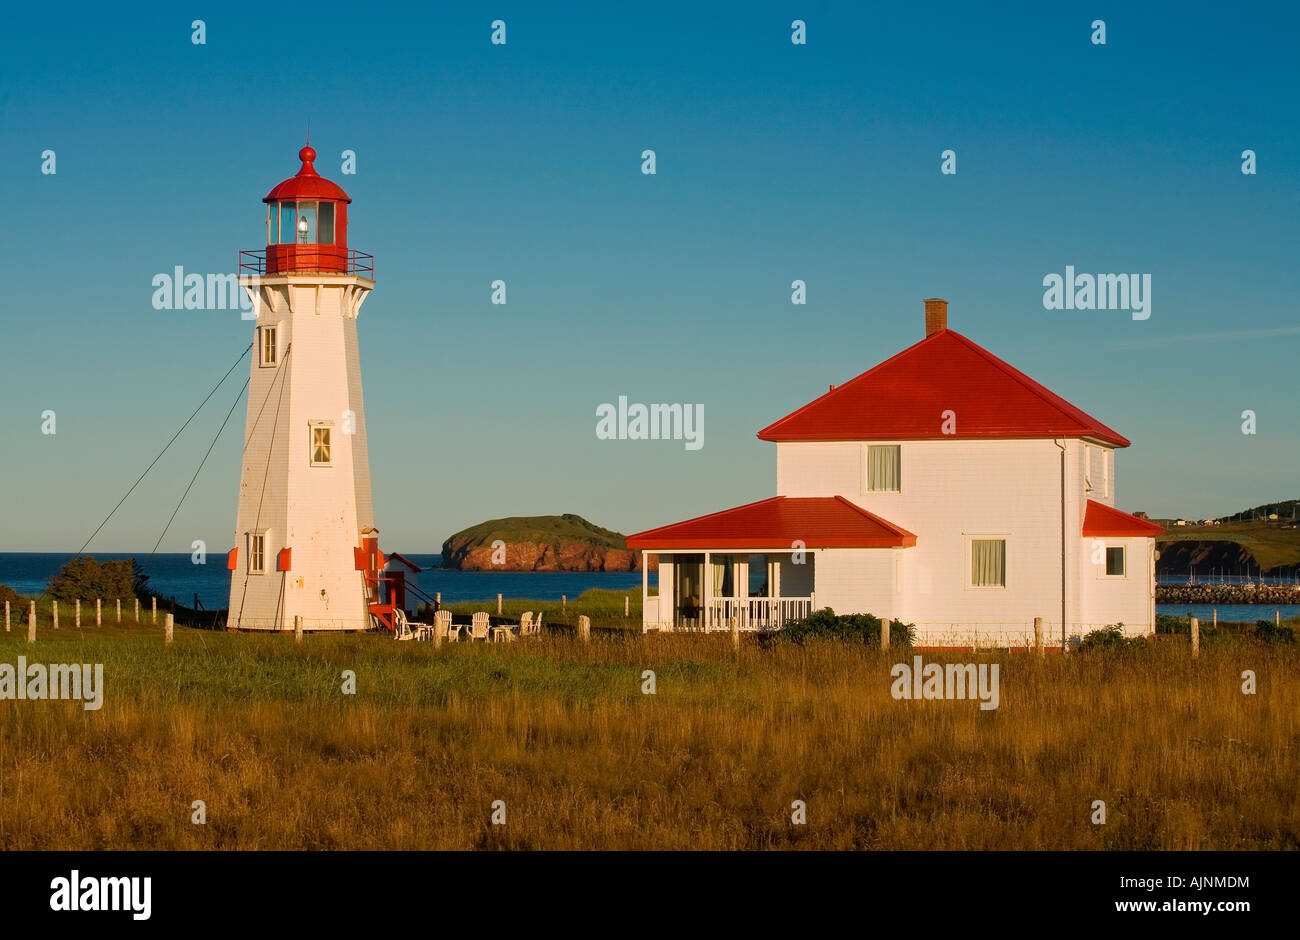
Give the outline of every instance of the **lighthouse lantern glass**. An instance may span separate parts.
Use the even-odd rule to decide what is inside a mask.
[[[280,231],[279,244],[293,244],[296,240],[296,204],[291,202],[280,202]]]
[[[303,243],[317,243],[317,202],[299,202],[298,207],[298,242]]]
[[[335,207],[333,202],[320,202],[319,207],[318,238],[319,244],[334,244],[334,229]]]

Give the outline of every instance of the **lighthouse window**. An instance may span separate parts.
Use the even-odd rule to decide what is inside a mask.
[[[265,534],[248,533],[248,573],[253,574],[262,574],[265,570]]]
[[[279,243],[284,244],[293,244],[296,239],[296,204],[291,202],[279,202],[280,212],[280,220]]]
[[[331,202],[320,202],[319,207],[318,240],[320,244],[334,244],[335,205]]]
[[[302,243],[317,243],[317,202],[300,202],[298,206],[298,213],[297,242]]]
[[[277,329],[273,327],[261,327],[261,366],[275,366],[277,359]]]
[[[331,464],[331,426],[313,425],[311,429],[311,465],[316,466],[327,466]]]

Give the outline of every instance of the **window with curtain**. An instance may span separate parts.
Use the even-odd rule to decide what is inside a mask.
[[[1005,587],[1005,550],[1006,542],[1002,539],[974,539],[971,544],[972,569],[971,574],[971,585],[978,587]]]
[[[712,588],[714,597],[730,597],[735,595],[734,580],[734,557],[730,555],[716,555],[712,557],[713,579]]]
[[[901,460],[900,445],[868,445],[867,451],[868,473],[868,491],[899,491],[901,487]]]

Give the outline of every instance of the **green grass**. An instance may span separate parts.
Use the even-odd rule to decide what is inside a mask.
[[[1277,523],[1257,522],[1224,523],[1218,526],[1191,526],[1170,528],[1166,534],[1157,537],[1157,544],[1178,541],[1228,541],[1237,543],[1251,555],[1264,569],[1300,564],[1300,529],[1278,527]]]
[[[517,622],[525,611],[544,612],[544,623],[575,627],[579,614],[590,617],[594,628],[633,630],[640,633],[642,626],[641,590],[639,586],[625,591],[598,589],[590,589],[566,602],[510,598],[502,598],[502,616]],[[496,599],[443,604],[458,617],[468,616],[477,611],[485,611],[495,617],[497,610]],[[624,615],[625,597],[628,603],[628,615]],[[425,620],[431,622],[431,616]]]
[[[445,848],[675,849],[870,848],[1238,849],[1299,847],[1300,662],[1296,650],[1249,643],[1205,650],[1195,662],[1177,639],[1131,650],[1053,657],[998,653],[977,656],[1002,664],[1001,706],[987,713],[968,702],[899,702],[888,693],[895,654],[843,642],[741,644],[717,636],[540,637],[509,643],[398,643],[385,635],[255,635],[180,629],[167,646],[159,628],[130,626],[50,632],[0,634],[0,661],[104,663],[104,707],[88,712],[77,702],[0,701],[0,849],[390,849]],[[790,826],[790,802],[807,800],[808,825]],[[508,805],[508,825],[490,825],[490,806],[498,798]],[[1093,799],[1107,800],[1107,825],[1089,822]],[[1258,674],[1258,695],[1241,695],[1241,672]],[[192,802],[207,803],[207,825],[191,824]],[[646,669],[656,672],[656,695],[641,691]],[[356,694],[341,692],[345,671],[356,674]]]

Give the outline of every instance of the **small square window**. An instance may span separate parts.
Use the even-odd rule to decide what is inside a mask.
[[[260,329],[261,339],[259,347],[260,351],[260,365],[265,366],[274,366],[277,362],[277,327],[262,327]]]
[[[867,487],[868,491],[901,491],[901,460],[900,445],[868,445],[867,450],[868,476]]]
[[[1122,545],[1117,547],[1107,547],[1106,552],[1106,575],[1113,577],[1122,577],[1126,574],[1125,567],[1125,549]]]
[[[326,425],[312,425],[311,430],[311,465],[316,466],[328,466],[332,464],[331,441],[331,427]]]
[[[971,541],[971,587],[1006,587],[1006,541],[1002,539],[976,539]]]
[[[263,574],[265,570],[265,533],[248,533],[248,574]]]

